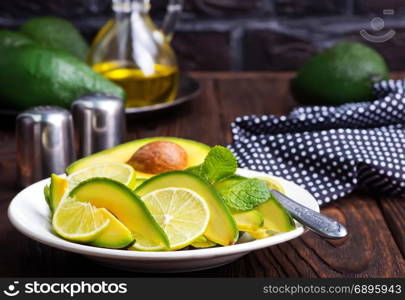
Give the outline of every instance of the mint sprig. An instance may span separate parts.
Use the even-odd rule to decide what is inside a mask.
[[[186,171],[190,172],[205,179],[210,183],[213,184],[228,177],[232,175],[236,172],[237,166],[237,161],[233,154],[229,149],[222,146],[215,146],[211,148],[204,161],[201,165],[189,168]]]
[[[253,178],[246,178],[242,179],[236,180],[231,180],[230,184],[224,184],[218,185],[218,189],[228,207],[240,211],[245,211],[250,210],[254,208],[258,205],[262,203],[267,201],[271,196],[271,194],[266,183],[261,180]]]
[[[244,211],[252,209],[258,205],[268,200],[271,195],[267,185],[263,180],[246,178],[235,174],[237,167],[237,161],[234,155],[229,149],[222,146],[216,146],[211,148],[204,161],[202,164],[187,169],[185,170],[206,180],[213,185],[218,190],[227,206],[238,211]]]

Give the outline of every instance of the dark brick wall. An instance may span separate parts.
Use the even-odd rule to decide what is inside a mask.
[[[405,1],[400,0],[230,0],[184,0],[185,6],[181,21],[178,25],[173,45],[177,52],[182,69],[191,70],[297,70],[309,55],[340,40],[354,40],[366,43],[384,55],[392,70],[405,70]],[[86,37],[91,40],[97,31],[111,15],[110,0],[15,0],[11,1],[0,1],[0,27],[15,28],[28,18],[41,15],[56,15],[70,19],[78,26]],[[362,28],[375,35],[381,35],[391,29],[396,31],[394,37],[382,43],[367,42],[359,33]],[[164,15],[166,0],[152,0],[152,15],[158,24]],[[383,30],[373,30],[370,22],[374,17],[381,17],[385,22]]]

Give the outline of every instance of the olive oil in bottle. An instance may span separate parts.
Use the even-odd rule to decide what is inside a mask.
[[[154,70],[152,70],[150,75],[146,74],[141,69],[129,66],[122,65],[122,63],[108,62],[104,62],[93,65],[94,70],[110,80],[121,86],[126,92],[127,97],[126,104],[127,107],[138,107],[160,103],[173,101],[176,96],[178,85],[178,68],[176,67],[157,64],[154,65]]]
[[[150,0],[112,0],[114,16],[100,29],[91,46],[87,60],[88,64],[97,72],[122,87],[126,92],[126,107],[138,107],[173,101],[176,96],[179,78],[178,66],[175,54],[170,44],[176,22],[180,15],[183,0],[169,0],[167,12],[161,29],[156,27],[149,14]]]

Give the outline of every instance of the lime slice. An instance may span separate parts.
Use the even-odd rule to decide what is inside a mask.
[[[99,177],[104,178],[108,178],[121,183],[127,186],[132,189],[135,187],[136,179],[136,174],[134,169],[130,165],[122,163],[104,163],[100,164],[96,164],[80,170],[75,172],[68,176],[69,184],[69,189],[71,190],[80,183],[90,178]]]
[[[68,240],[85,243],[95,240],[99,235],[108,225],[110,221],[102,212],[90,203],[80,202],[70,198],[63,198],[52,219],[52,225],[56,233]]]
[[[189,245],[204,233],[208,225],[210,215],[208,206],[203,198],[196,193],[188,189],[182,188],[164,188],[152,192],[146,195],[142,198],[152,215],[168,236],[170,245],[170,250],[175,250],[183,248]],[[137,240],[133,248],[144,250],[159,250],[150,244],[145,244],[141,241]]]

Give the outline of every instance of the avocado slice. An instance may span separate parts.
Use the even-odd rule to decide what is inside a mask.
[[[180,146],[186,151],[188,160],[187,164],[187,168],[201,164],[211,148],[209,146],[198,142],[186,139],[171,137],[154,137],[150,138],[140,139],[125,143],[112,148],[91,155],[76,161],[67,167],[67,173],[70,174],[76,171],[94,164],[108,162],[113,162],[126,163],[138,149],[147,144],[156,141],[167,141],[175,143]],[[144,178],[149,178],[155,175],[153,174],[149,174],[137,171],[137,179]]]
[[[49,187],[48,200],[47,199],[51,212],[53,213],[57,208],[62,198],[68,187],[68,180],[55,174],[51,174],[51,182]]]
[[[269,200],[255,207],[255,211],[256,210],[261,213],[264,219],[263,225],[263,229],[265,229],[277,232],[286,232],[295,229],[295,224],[291,216],[272,194]]]
[[[106,208],[115,216],[131,231],[132,235],[135,239],[147,240],[165,249],[169,247],[169,241],[167,236],[155,220],[141,199],[130,189],[121,183],[107,178],[91,178],[81,183],[70,192],[70,197],[75,197],[77,201],[89,202],[98,208]]]
[[[262,228],[260,228],[255,230],[249,231],[247,231],[244,233],[249,235],[245,237],[245,239],[249,239],[249,236],[254,239],[263,239],[274,235],[277,232],[274,232],[274,231]]]
[[[90,245],[107,248],[114,248],[118,249],[126,247],[134,241],[134,239],[130,230],[112,214],[108,210],[104,208],[98,208],[103,213],[106,218],[110,220],[108,225],[95,240],[90,243]]]
[[[192,247],[197,248],[208,248],[213,247],[217,245],[215,242],[208,240],[205,236],[201,236],[195,240],[191,245]]]
[[[51,203],[50,192],[50,185],[45,185],[44,188],[43,192],[46,203],[47,203],[50,210],[53,215],[53,208]]]
[[[237,175],[232,175],[214,184],[215,188],[220,191],[222,189],[224,189],[232,185],[241,181],[242,180],[246,179],[246,177],[244,177]]]
[[[263,215],[258,211],[253,209],[253,210],[246,211],[242,212],[236,212],[232,214],[237,224],[239,230],[242,231],[250,231],[259,229],[263,225],[264,221]]]
[[[199,177],[184,171],[172,171],[155,176],[146,181],[138,187],[135,191],[141,197],[155,190],[169,187],[186,188],[191,190],[197,193],[206,201],[210,211],[211,217],[207,228],[204,234],[206,238],[220,245],[230,245],[236,242],[238,235],[238,231],[236,223],[229,210],[223,202],[220,196],[213,186]]]
[[[143,183],[146,179],[147,178],[140,178],[142,179],[137,178],[135,181],[135,184],[134,189],[135,189]]]

